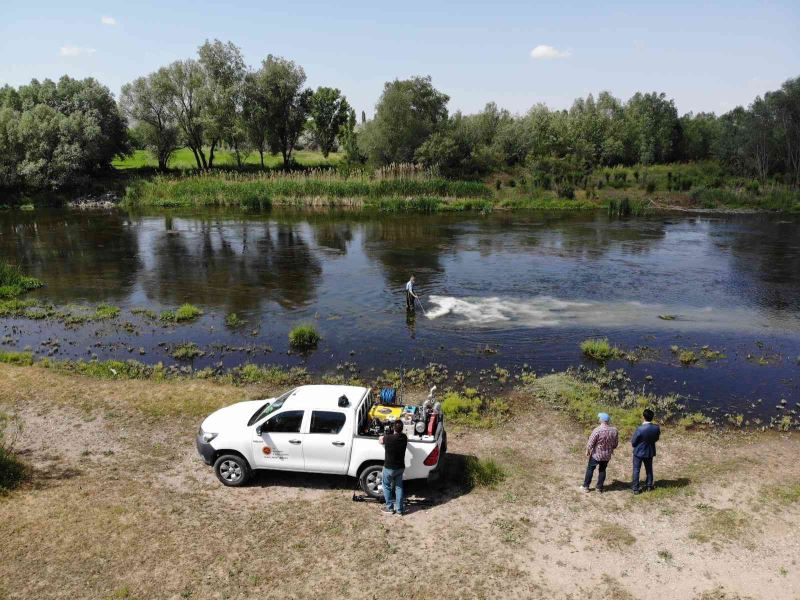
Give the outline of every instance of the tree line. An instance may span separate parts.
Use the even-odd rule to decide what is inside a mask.
[[[332,87],[307,88],[304,69],[291,60],[269,54],[256,69],[247,66],[238,46],[216,40],[201,44],[196,57],[174,62],[123,86],[118,104],[109,90],[93,79],[35,80],[16,89],[6,85],[0,89],[0,187],[68,187],[109,168],[114,157],[129,154],[133,146],[146,148],[157,158],[159,169],[166,169],[175,150],[189,147],[200,170],[212,169],[221,148],[230,151],[241,168],[249,154],[257,152],[263,168],[265,153],[281,154],[284,168],[290,168],[297,145],[311,145],[326,157],[337,149],[343,157],[341,168],[414,162],[435,168],[448,177],[475,179],[493,172],[523,167],[559,179],[566,173],[585,173],[606,166],[716,159],[732,174],[800,185],[800,78],[789,79],[781,88],[720,116],[710,113],[679,115],[674,101],[662,93],[636,93],[625,102],[607,92],[577,99],[568,110],[553,110],[541,103],[519,116],[490,103],[476,115],[447,111],[448,96],[435,88],[429,76],[387,82],[369,121],[362,112],[361,123],[343,93]]]

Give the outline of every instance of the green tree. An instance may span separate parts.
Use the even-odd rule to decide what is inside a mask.
[[[177,121],[174,117],[169,75],[167,69],[163,68],[145,77],[141,77],[123,86],[121,92],[120,103],[126,115],[137,127],[137,132],[146,148],[157,158],[159,169],[163,170],[167,169],[170,157],[179,146]]]
[[[268,94],[268,81],[265,70],[262,68],[255,72],[248,73],[245,78],[243,94],[242,120],[245,133],[250,144],[259,153],[261,168],[265,168],[264,154],[268,149],[268,140],[269,118],[267,98]]]
[[[311,97],[310,102],[311,131],[315,141],[318,145],[324,157],[327,158],[334,146],[341,129],[347,122],[352,110],[345,97],[341,93],[339,89],[327,87],[318,87]]]
[[[203,131],[209,150],[207,167],[212,169],[217,147],[223,141],[242,140],[241,127],[237,128],[241,113],[243,85],[246,69],[240,49],[231,42],[223,43],[216,39],[212,42],[206,41],[198,50],[198,63],[203,72],[204,84],[201,88],[203,98],[202,109],[199,115],[203,125]]]
[[[383,92],[376,107],[375,117],[364,125],[359,137],[359,141],[364,153],[372,164],[384,164],[410,162],[414,160],[416,151],[428,137],[432,133],[445,123],[448,115],[447,108],[449,97],[434,88],[430,76],[389,82],[385,84]]]
[[[639,92],[629,99],[625,107],[625,127],[627,163],[632,164],[637,162],[646,164],[672,161],[677,147],[679,132],[677,112],[673,100],[667,100],[665,93],[654,93],[643,94]]]
[[[270,55],[262,63],[262,74],[265,92],[265,106],[268,126],[267,133],[268,144],[273,153],[281,152],[284,168],[288,170],[291,165],[292,153],[299,137],[306,123],[312,94],[311,90],[302,88],[307,78],[303,68],[292,61],[279,57]]]
[[[203,116],[205,109],[205,101],[208,96],[205,92],[205,74],[198,61],[191,59],[171,63],[166,69],[171,100],[171,111],[173,116],[178,124],[182,142],[192,150],[198,169],[207,169],[209,165],[204,150],[205,132],[205,120]]]

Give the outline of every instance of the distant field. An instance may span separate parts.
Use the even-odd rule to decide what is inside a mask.
[[[115,159],[112,164],[116,169],[125,170],[130,169],[153,168],[157,167],[157,160],[147,150],[136,150],[134,154],[124,159]],[[312,167],[333,164],[337,163],[340,159],[339,155],[335,153],[330,154],[328,159],[324,158],[320,152],[304,151],[294,151],[293,156],[298,163],[304,166]],[[174,153],[169,163],[169,167],[173,169],[193,169],[197,167],[192,151],[187,148],[182,148]],[[215,152],[214,166],[222,167],[236,167],[236,162],[232,153],[224,150]],[[280,154],[276,155],[266,154],[265,159],[265,166],[273,168],[282,166],[282,158]],[[260,159],[258,153],[252,153],[246,157],[246,165],[260,165]]]

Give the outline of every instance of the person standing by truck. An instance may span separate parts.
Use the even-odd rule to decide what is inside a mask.
[[[415,278],[412,274],[405,287],[406,295],[406,304],[407,310],[411,311],[415,311],[415,302],[420,297],[414,292],[414,288]]]
[[[408,440],[407,436],[403,433],[403,423],[399,419],[392,424],[392,432],[379,437],[379,441],[385,448],[385,456],[382,477],[382,483],[385,505],[381,510],[385,513],[392,513],[400,516],[404,515],[404,495],[403,478],[405,466],[405,457]]]

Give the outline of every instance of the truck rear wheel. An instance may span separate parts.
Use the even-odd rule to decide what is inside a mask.
[[[219,457],[214,464],[214,470],[216,475],[220,482],[227,486],[236,487],[244,485],[250,479],[250,468],[246,460],[240,456],[231,454],[227,454]]]
[[[368,466],[362,470],[359,476],[359,483],[362,490],[371,498],[381,500],[385,497],[383,495],[382,476],[383,466],[378,464]]]

